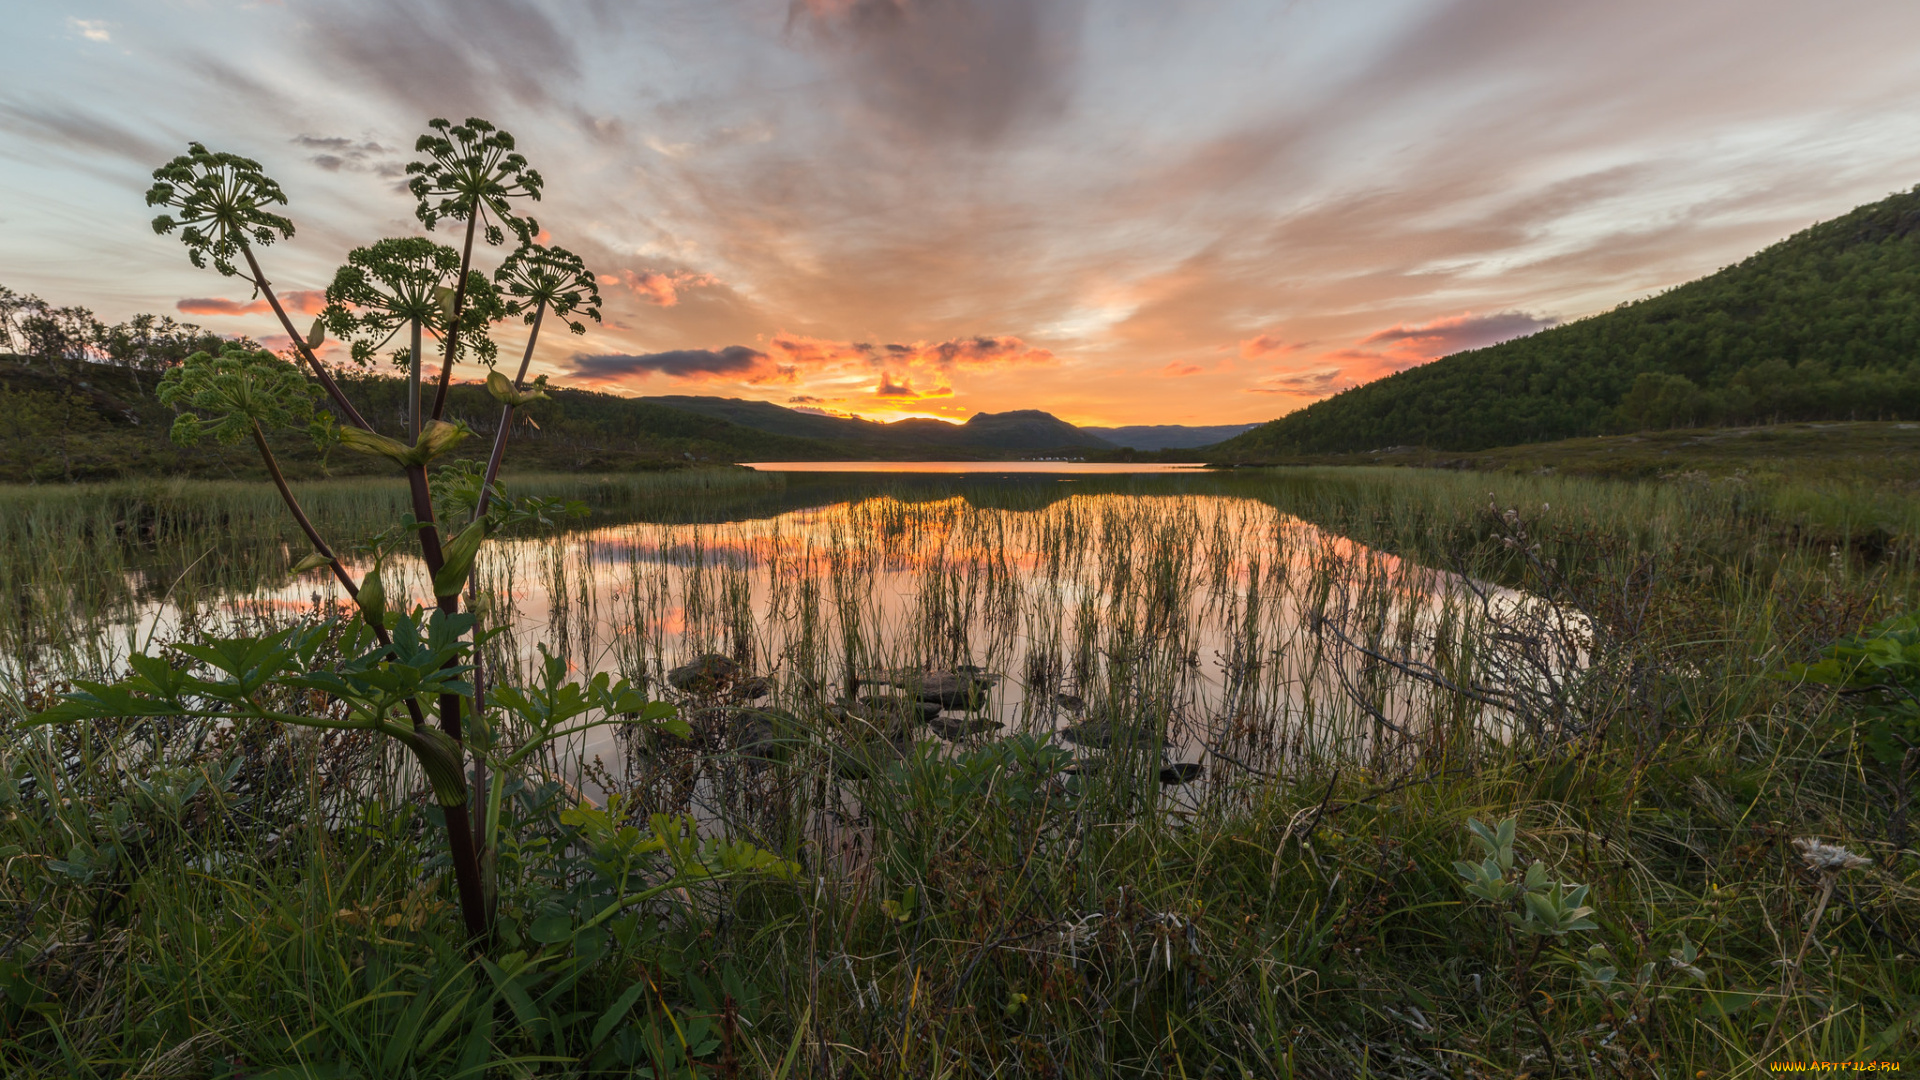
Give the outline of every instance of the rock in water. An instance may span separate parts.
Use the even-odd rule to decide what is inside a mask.
[[[1093,749],[1108,749],[1118,746],[1144,746],[1149,744],[1151,735],[1141,727],[1104,718],[1095,718],[1082,721],[1065,728],[1061,733],[1063,738],[1079,745]]]
[[[730,658],[716,653],[707,653],[699,656],[691,663],[671,669],[666,679],[673,688],[692,694],[705,695],[717,693],[731,683],[740,673],[740,665]]]
[[[956,741],[980,733],[999,730],[1002,726],[1001,722],[983,717],[959,718],[940,716],[936,714],[926,722],[932,731],[941,738],[950,741]]]
[[[880,670],[867,673],[863,676],[868,682],[899,688],[924,701],[937,703],[944,709],[974,709],[986,704],[989,690],[999,682],[1001,677],[972,665],[962,665],[953,671],[919,668]]]
[[[762,675],[738,681],[733,688],[733,695],[736,700],[747,702],[758,701],[771,695],[773,690],[771,681]]]
[[[1205,768],[1201,762],[1172,762],[1164,765],[1159,772],[1160,783],[1168,785],[1177,785],[1189,783],[1201,776]]]

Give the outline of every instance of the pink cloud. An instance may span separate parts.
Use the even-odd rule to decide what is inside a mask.
[[[1197,365],[1178,361],[1168,363],[1158,372],[1162,377],[1171,378],[1177,378],[1189,376],[1200,373],[1203,369]]]
[[[1296,351],[1302,347],[1299,343],[1290,343],[1266,334],[1262,334],[1238,343],[1239,354],[1243,359],[1257,361],[1287,354]]]
[[[717,285],[719,280],[710,274],[681,270],[667,272],[651,271],[637,272],[624,268],[616,275],[601,275],[599,279],[604,285],[625,287],[641,298],[662,307],[672,307],[679,303],[681,290]]]
[[[269,312],[272,308],[263,297],[246,302],[217,298],[185,298],[176,302],[176,309],[182,313],[200,316],[242,316]],[[278,295],[282,305],[289,314],[317,315],[326,305],[324,292],[316,290],[291,290]]]

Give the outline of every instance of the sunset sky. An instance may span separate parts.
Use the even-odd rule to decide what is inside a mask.
[[[179,243],[152,235],[142,198],[151,170],[194,140],[259,159],[286,189],[299,236],[263,258],[276,287],[307,301],[354,245],[420,232],[398,178],[428,117],[484,116],[509,129],[547,182],[539,223],[602,276],[607,319],[582,337],[548,336],[536,363],[560,382],[628,393],[740,396],[888,419],[1039,407],[1082,425],[1264,421],[1349,386],[1446,354],[1588,315],[1715,270],[1814,222],[1920,181],[1920,6],[1911,0],[669,0],[12,1],[0,45],[0,284],[118,319],[149,310],[268,340],[278,327],[237,281],[191,268]],[[502,329],[502,353],[517,353],[518,328]]]

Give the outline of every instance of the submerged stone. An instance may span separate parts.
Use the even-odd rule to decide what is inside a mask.
[[[1177,785],[1189,783],[1203,774],[1204,770],[1203,764],[1198,762],[1172,762],[1164,765],[1159,772],[1160,783],[1168,785]]]
[[[740,665],[729,657],[715,653],[705,653],[689,663],[672,669],[668,672],[667,679],[671,686],[684,692],[703,695],[716,693],[728,686],[740,674]]]
[[[999,730],[1002,726],[1001,722],[985,717],[945,717],[937,714],[927,721],[928,727],[939,737],[948,741],[956,741],[973,735]]]

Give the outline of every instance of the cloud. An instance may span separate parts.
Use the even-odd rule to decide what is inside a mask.
[[[1290,343],[1266,334],[1238,342],[1238,353],[1244,360],[1257,361],[1287,354],[1304,347],[1297,343]]]
[[[1168,378],[1179,378],[1193,375],[1204,371],[1200,366],[1180,361],[1175,361],[1169,363],[1159,371],[1160,376]]]
[[[713,275],[682,270],[667,272],[646,271],[638,272],[624,268],[617,274],[599,276],[600,283],[611,286],[623,286],[644,300],[662,307],[673,307],[678,303],[680,290],[720,284]]]
[[[903,138],[983,144],[998,141],[1016,127],[1058,118],[1069,105],[1080,49],[1085,0],[791,0],[788,30],[837,64],[863,104]]]
[[[1339,368],[1335,367],[1266,377],[1254,386],[1244,388],[1245,392],[1260,394],[1278,394],[1318,398],[1334,394],[1359,385],[1359,381]]]
[[[883,372],[879,382],[874,391],[875,395],[881,397],[906,398],[916,398],[920,396],[914,391],[910,379],[902,378],[896,383],[892,374]]]
[[[1456,352],[1480,348],[1533,333],[1557,325],[1558,319],[1533,315],[1518,311],[1508,311],[1484,316],[1476,316],[1469,312],[1415,326],[1400,325],[1370,334],[1361,340],[1361,346],[1387,345],[1387,354],[1397,359],[1406,358],[1433,359]]]
[[[61,150],[86,152],[87,156],[98,154],[111,155],[147,168],[185,150],[185,143],[162,143],[124,127],[102,115],[66,104],[33,104],[0,100],[0,131],[7,131]]]
[[[260,314],[270,312],[272,308],[264,298],[244,302],[218,298],[184,298],[175,303],[177,311],[190,315],[227,317]],[[278,295],[284,309],[291,314],[316,315],[326,306],[325,293],[317,290],[291,290]]]
[[[301,134],[291,140],[294,144],[316,152],[306,160],[328,172],[365,172],[389,178],[398,178],[405,175],[405,166],[393,149],[370,139],[355,140],[350,138],[313,136]]]
[[[659,373],[675,380],[730,380],[751,383],[792,381],[795,371],[789,366],[776,364],[767,353],[744,346],[731,346],[720,349],[683,349],[636,355],[626,354],[577,354],[572,357],[572,378],[599,383],[614,383]]]
[[[337,67],[348,79],[381,91],[412,116],[444,116],[457,120],[470,115],[495,116],[504,100],[530,106],[551,106],[562,89],[578,80],[582,63],[573,28],[561,24],[530,0],[361,0],[357,3],[322,3],[302,2],[313,50],[324,67]]]
[[[826,399],[810,395],[794,395],[787,399],[789,405],[817,406],[825,403]]]
[[[83,38],[90,41],[104,43],[111,42],[111,36],[108,28],[109,24],[100,20],[85,20],[77,18],[69,17],[67,21],[68,25]]]

